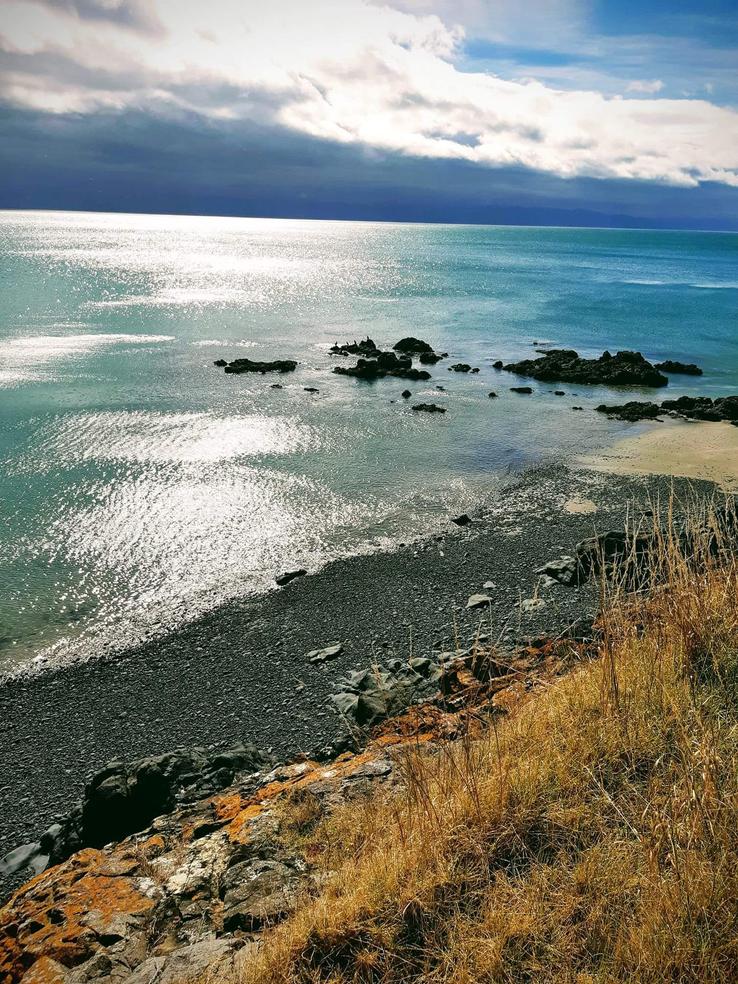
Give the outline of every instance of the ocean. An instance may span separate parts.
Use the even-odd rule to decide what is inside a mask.
[[[706,370],[702,378],[672,377],[668,395],[738,393],[738,234],[336,222],[71,213],[1,212],[0,231],[0,672],[105,654],[177,627],[230,598],[273,588],[275,573],[300,566],[312,571],[335,558],[391,547],[448,527],[448,517],[498,499],[511,476],[534,464],[600,448],[641,427],[607,420],[591,408],[620,398],[613,389],[565,386],[567,398],[556,397],[550,385],[533,383],[532,397],[509,393],[519,379],[493,369],[492,362],[531,356],[538,346],[569,347],[589,356],[628,347],[651,357],[696,361]],[[450,357],[434,366],[427,384],[388,379],[366,383],[331,373],[331,344],[368,336],[387,348],[404,335],[419,336]],[[286,376],[225,375],[212,362],[236,357],[297,359],[298,370]],[[414,414],[407,403],[441,403],[446,415]],[[481,372],[466,376],[446,370],[453,361],[469,362]],[[400,399],[408,385],[414,400]]]

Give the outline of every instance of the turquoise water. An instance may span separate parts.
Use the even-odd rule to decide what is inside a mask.
[[[275,572],[298,565],[313,569],[333,558],[411,540],[491,498],[510,473],[548,457],[603,446],[629,428],[593,413],[572,412],[572,403],[588,408],[617,394],[596,387],[559,399],[541,384],[530,398],[508,393],[517,380],[492,370],[492,361],[530,355],[534,342],[576,348],[586,354],[631,347],[648,355],[698,361],[706,370],[702,380],[673,378],[671,394],[738,392],[738,235],[8,212],[0,215],[0,667],[98,653],[173,627],[228,598],[271,587]],[[397,379],[368,384],[331,374],[330,344],[368,334],[382,345],[415,333],[449,354],[428,384],[409,384],[416,398],[446,404],[447,415],[415,415],[398,396],[406,384]],[[213,359],[295,357],[299,371],[280,380],[285,389],[271,390],[272,377],[227,376],[212,366]],[[458,359],[480,366],[480,374],[466,377],[446,371]]]

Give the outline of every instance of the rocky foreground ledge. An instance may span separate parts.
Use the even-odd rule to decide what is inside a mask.
[[[377,786],[400,787],[405,780],[404,758],[420,745],[430,749],[482,731],[495,716],[509,714],[552,679],[598,653],[598,623],[583,618],[555,637],[544,636],[506,648],[491,644],[481,632],[469,648],[441,653],[437,658],[415,657],[350,673],[334,698],[347,728],[339,740],[308,755],[279,765],[252,746],[242,745],[215,754],[189,748],[128,763],[113,762],[89,782],[82,803],[35,844],[12,851],[4,864],[36,865],[38,873],[0,909],[0,983],[9,984],[89,984],[102,981],[130,984],[173,983],[233,971],[258,948],[261,933],[290,914],[327,876],[308,851],[304,834],[333,810]],[[650,528],[612,529],[578,542],[571,555],[550,560],[537,574],[564,587],[603,577],[641,589],[663,534],[656,516]],[[695,536],[710,553],[736,549],[738,522],[732,499],[706,510],[704,531],[691,522],[670,526],[673,544],[687,560],[695,554]],[[484,611],[492,599],[482,592],[468,598],[467,609]],[[521,603],[521,610],[543,604],[536,596]],[[328,648],[313,655],[330,660],[334,654]]]
[[[380,783],[394,788],[403,783],[402,757],[411,748],[438,746],[483,728],[490,715],[509,713],[544,681],[588,654],[586,640],[549,641],[517,652],[503,666],[479,645],[462,654],[450,654],[437,676],[438,689],[432,696],[374,727],[363,750],[343,752],[327,763],[306,759],[276,766],[253,748],[242,746],[207,762],[201,750],[186,750],[124,766],[117,762],[94,779],[70,827],[100,845],[82,847],[65,860],[40,873],[17,892],[0,913],[0,981],[4,984],[83,984],[92,981],[171,984],[234,969],[258,946],[260,933],[289,914],[304,895],[318,886],[318,869],[300,848],[300,835],[329,812]],[[103,846],[104,832],[121,834],[127,822],[138,828],[123,838]],[[52,832],[57,853],[69,848],[69,830]],[[156,818],[146,817],[146,810],[179,799],[177,806]],[[213,795],[201,796],[203,790],[230,772],[229,784]],[[377,701],[381,685],[365,689],[366,701]]]

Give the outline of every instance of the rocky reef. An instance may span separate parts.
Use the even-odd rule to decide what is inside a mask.
[[[598,359],[583,359],[574,350],[554,349],[539,353],[541,357],[508,364],[503,367],[508,371],[542,381],[613,385],[636,385],[652,387],[661,387],[668,384],[668,379],[639,352],[620,351],[613,355],[606,351]]]
[[[665,400],[660,405],[649,401],[633,401],[620,405],[602,404],[596,407],[596,411],[627,421],[655,419],[662,415],[714,422],[725,421],[738,425],[738,396],[730,396],[713,399],[709,397],[696,397],[684,396],[674,400]]]
[[[238,358],[229,363],[225,363],[225,360],[218,360],[215,365],[224,366],[224,372],[230,374],[255,373],[263,374],[270,372],[288,373],[296,370],[297,362],[293,360],[255,361],[245,358]]]
[[[699,376],[703,375],[703,370],[694,363],[684,363],[673,360],[667,360],[655,365],[656,369],[664,373],[673,374],[681,374],[695,376]]]

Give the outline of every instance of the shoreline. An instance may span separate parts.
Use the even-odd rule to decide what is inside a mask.
[[[738,492],[738,427],[726,422],[714,422],[666,419],[662,422],[653,424],[636,436],[623,438],[610,447],[594,454],[578,456],[576,463],[581,467],[623,476],[657,475],[711,482],[725,492]]]
[[[392,552],[358,556],[335,562],[277,592],[226,604],[175,632],[112,658],[72,665],[31,676],[11,677],[0,685],[0,745],[8,767],[0,795],[0,854],[35,838],[79,799],[86,779],[113,758],[129,759],[193,745],[216,748],[247,740],[283,759],[324,745],[336,735],[339,722],[329,698],[338,680],[348,671],[370,667],[389,659],[437,653],[469,644],[481,627],[492,638],[549,635],[596,610],[597,592],[592,586],[543,588],[540,593],[546,604],[523,615],[518,606],[521,599],[535,594],[538,567],[597,530],[620,527],[628,510],[648,510],[652,498],[672,488],[668,477],[615,476],[554,464],[538,467],[507,487],[470,526]],[[324,666],[312,666],[307,653],[340,640],[343,652]],[[494,581],[488,613],[465,609],[467,599]],[[584,511],[570,504],[587,501]]]

